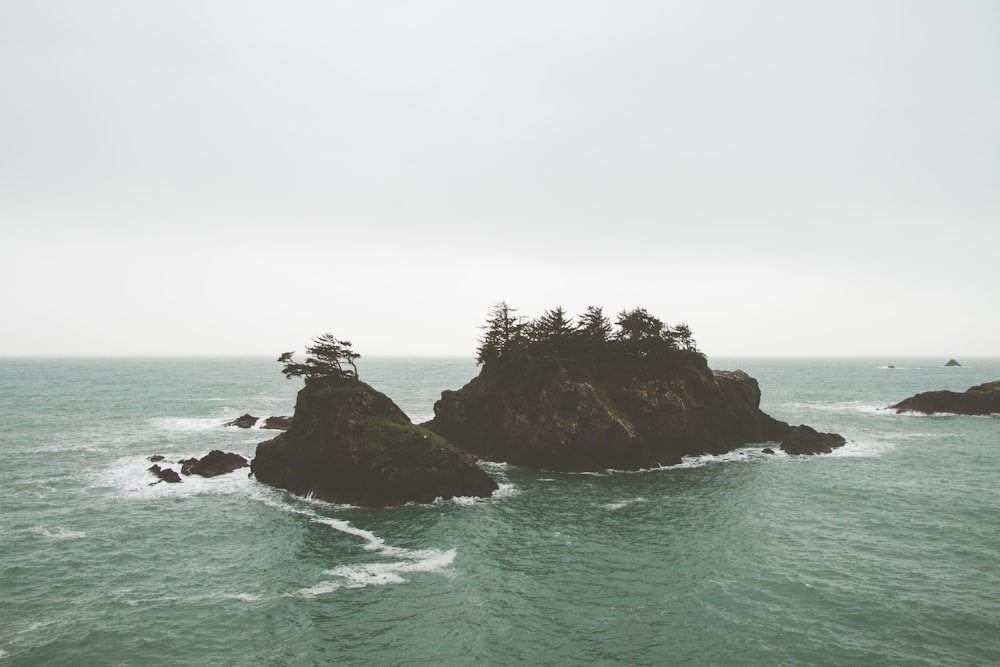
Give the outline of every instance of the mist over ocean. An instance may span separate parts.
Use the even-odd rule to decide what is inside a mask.
[[[898,415],[880,408],[920,391],[964,388],[1000,378],[1000,359],[962,359],[962,368],[943,368],[946,359],[712,359],[713,369],[744,369],[761,382],[763,410],[779,419],[845,435],[848,445],[824,457],[765,456],[759,446],[639,473],[558,474],[487,462],[481,464],[502,486],[494,498],[371,510],[314,502],[256,483],[243,471],[216,478],[185,477],[181,484],[152,484],[147,457],[159,453],[173,461],[219,448],[252,457],[256,444],[276,432],[222,427],[244,411],[259,416],[291,414],[300,380],[285,380],[273,359],[8,359],[0,367],[0,665],[328,665],[529,664],[1000,665],[1000,417]],[[478,372],[470,359],[360,359],[361,378],[392,397],[415,422],[427,420],[442,389],[457,389]]]

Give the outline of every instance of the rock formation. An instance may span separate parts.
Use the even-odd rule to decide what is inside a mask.
[[[179,483],[183,481],[176,471],[170,468],[162,468],[159,464],[155,464],[147,470],[159,479],[159,481],[170,483]],[[152,484],[158,483],[157,481]]]
[[[240,468],[248,467],[249,463],[245,457],[235,453],[212,450],[202,459],[191,458],[181,461],[183,475],[190,475],[194,474],[205,477],[212,477],[232,472]]]
[[[290,424],[292,418],[289,416],[273,416],[265,418],[260,428],[264,429],[279,430],[286,430]],[[246,413],[239,417],[223,424],[223,426],[247,429],[252,428],[262,419]]]
[[[274,430],[287,430],[291,424],[292,416],[273,416],[265,419],[264,425],[260,428]]]
[[[962,365],[954,359],[949,359],[945,364],[946,367],[958,367]]]
[[[413,424],[389,398],[356,378],[326,377],[307,377],[305,385],[298,394],[294,415],[288,430],[258,445],[251,467],[252,473],[260,482],[329,501],[367,506],[384,506],[462,496],[488,497],[498,488],[496,483],[476,465],[474,457],[458,449],[436,434]]]
[[[609,469],[635,469],[677,464],[687,455],[720,454],[749,443],[780,441],[782,449],[790,453],[814,453],[845,444],[840,436],[818,433],[807,427],[791,427],[759,410],[760,390],[757,381],[742,371],[712,371],[701,354],[677,354],[674,362],[660,367],[640,361],[624,363],[598,374],[537,359],[525,364],[485,364],[479,375],[458,391],[445,391],[434,407],[435,417],[426,426],[457,445],[485,459],[560,471],[597,471]]]
[[[831,453],[833,449],[845,445],[845,439],[838,434],[830,433],[821,433],[806,425],[791,426],[781,442],[780,448],[788,454],[803,454],[810,455]]]
[[[239,417],[224,424],[227,427],[236,427],[246,429],[252,428],[257,422],[259,418],[249,414],[248,412]]]
[[[944,390],[919,393],[888,407],[898,412],[918,412],[926,414],[945,413],[968,415],[986,415],[1000,412],[1000,381],[994,381],[972,387],[962,393]]]

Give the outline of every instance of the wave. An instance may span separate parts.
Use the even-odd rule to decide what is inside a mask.
[[[882,412],[896,416],[911,417],[930,418],[934,419],[959,417],[964,418],[978,418],[983,419],[1000,418],[1000,413],[992,413],[984,415],[973,415],[945,412],[937,412],[929,414],[918,411],[910,411],[906,410],[898,412],[894,409],[886,408]]]
[[[47,539],[60,540],[66,540],[81,539],[87,537],[87,533],[83,531],[78,531],[60,527],[51,530],[43,526],[36,526],[26,530],[25,532],[31,533]]]
[[[160,481],[147,470],[152,464],[146,457],[132,457],[120,458],[103,470],[87,474],[88,487],[95,489],[108,488],[120,497],[136,500],[154,500],[166,497],[183,497],[207,493],[216,494],[226,494],[243,492],[256,483],[248,477],[249,468],[241,468],[231,473],[212,477],[204,477],[197,475],[183,476],[181,483],[169,483]],[[172,456],[158,464],[165,468],[172,468],[180,473],[180,465],[171,461],[190,456],[203,456],[203,453]]]
[[[320,582],[310,587],[300,589],[289,595],[296,597],[313,597],[330,593],[343,588],[355,588],[404,583],[408,580],[400,573],[441,571],[449,567],[457,556],[457,550],[453,548],[448,550],[431,549],[415,550],[390,545],[370,531],[353,526],[349,521],[323,516],[311,509],[291,506],[262,495],[261,500],[267,505],[286,512],[306,517],[312,522],[327,526],[341,533],[361,539],[364,543],[361,548],[395,560],[390,562],[362,563],[342,566],[324,571],[325,575],[339,578],[340,580]]]
[[[823,457],[840,458],[873,458],[882,456],[896,447],[895,443],[882,440],[850,440],[844,445],[835,449],[829,454],[820,455]]]
[[[156,417],[148,420],[151,425],[157,430],[174,431],[202,431],[215,430],[223,427],[227,419],[223,418],[194,418],[172,417]]]
[[[616,511],[637,503],[643,503],[648,502],[648,499],[644,497],[636,497],[638,498],[629,499],[617,502],[609,503],[602,505],[603,508],[610,511]]]

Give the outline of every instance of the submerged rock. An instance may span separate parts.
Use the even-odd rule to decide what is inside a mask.
[[[677,362],[654,368],[643,360],[628,365],[623,363],[601,374],[552,364],[485,364],[479,375],[458,391],[445,391],[434,407],[435,417],[426,426],[462,448],[488,460],[560,471],[597,471],[609,469],[635,469],[680,463],[684,455],[721,454],[748,443],[786,440],[793,432],[789,424],[773,419],[759,409],[760,391],[757,381],[742,371],[712,371],[702,355],[677,355]]]
[[[994,381],[972,387],[961,393],[946,390],[923,392],[905,399],[889,407],[898,412],[918,412],[926,414],[945,413],[968,415],[986,415],[1000,412],[1000,381]]]
[[[475,462],[475,458],[436,434],[412,423],[388,397],[355,378],[309,378],[297,397],[294,417],[287,431],[259,444],[250,469],[258,481],[303,495],[309,495],[329,501],[367,506],[384,506],[462,496],[488,497],[499,487]]]

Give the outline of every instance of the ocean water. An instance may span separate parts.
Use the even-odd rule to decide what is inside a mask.
[[[897,415],[883,407],[921,390],[964,388],[1000,377],[1000,359],[963,359],[961,368],[943,368],[944,359],[920,360],[838,360],[710,359],[713,368],[743,368],[761,382],[764,410],[780,419],[842,433],[849,444],[823,457],[763,456],[757,447],[641,473],[559,474],[483,462],[502,489],[492,498],[373,510],[319,503],[258,484],[241,471],[222,477],[151,485],[149,454],[174,460],[218,448],[252,456],[256,444],[274,432],[225,428],[221,423],[246,412],[261,416],[291,413],[299,380],[285,380],[272,359],[0,359],[0,665],[428,665],[432,664],[841,665],[1000,665],[1000,417]],[[416,422],[427,420],[441,389],[460,387],[478,370],[469,359],[361,359],[361,377],[392,397]]]

